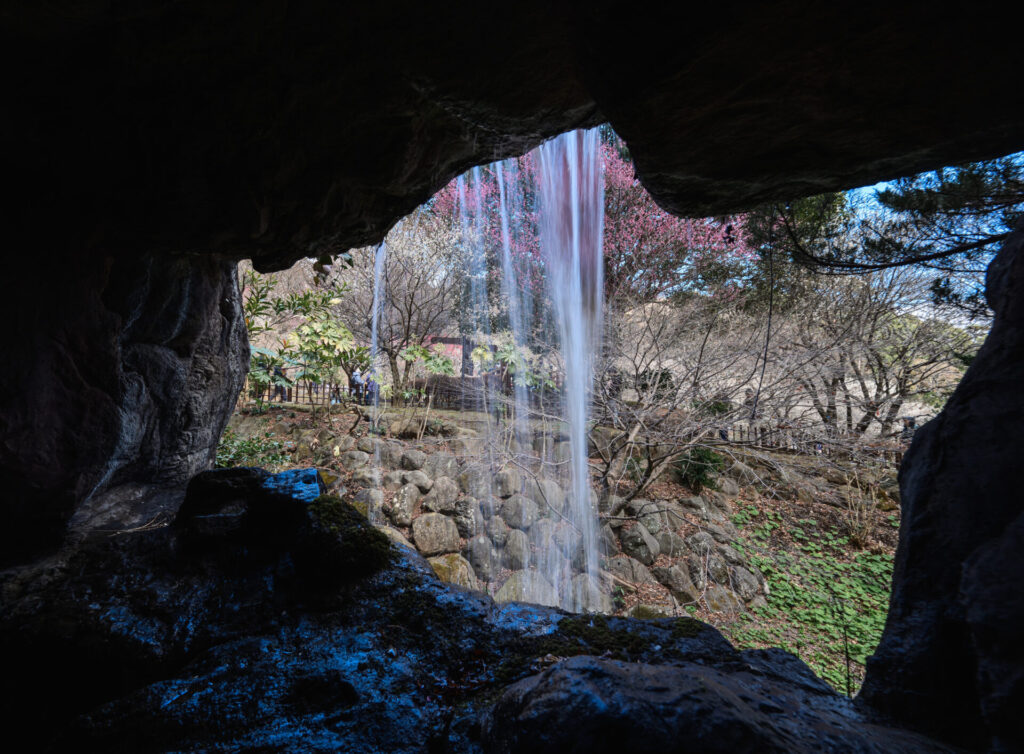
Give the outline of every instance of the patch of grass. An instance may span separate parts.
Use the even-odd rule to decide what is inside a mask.
[[[760,512],[756,506],[752,505],[747,505],[743,507],[736,513],[731,516],[732,523],[738,526],[744,526],[750,523],[755,518],[759,516]]]

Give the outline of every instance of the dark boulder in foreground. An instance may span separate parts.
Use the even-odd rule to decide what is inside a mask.
[[[441,583],[425,560],[408,548],[394,547],[339,497],[320,496],[316,477],[304,471],[272,476],[258,470],[238,469],[198,476],[174,525],[87,541],[58,558],[3,573],[0,582],[5,607],[0,624],[7,731],[12,740],[30,736],[41,750],[389,751],[622,751],[622,745],[668,751],[943,751],[928,739],[881,726],[815,678],[799,660],[782,652],[738,652],[714,628],[690,619],[635,620],[571,615],[552,609],[520,604],[496,605],[489,597]]]

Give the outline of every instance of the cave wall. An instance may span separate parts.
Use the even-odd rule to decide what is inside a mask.
[[[563,130],[609,121],[627,141],[641,180],[663,207],[680,214],[724,212],[1024,149],[1024,109],[1019,105],[1019,54],[988,7],[866,2],[855,7],[792,1],[683,4],[525,2],[501,7],[477,2],[363,4],[144,0],[137,3],[33,3],[0,13],[0,59],[10,100],[0,127],[0,165],[16,196],[4,205],[5,281],[0,317],[9,330],[0,377],[0,550],[8,563],[30,558],[59,543],[70,521],[75,530],[137,525],[175,504],[182,481],[208,463],[243,377],[247,352],[232,261],[250,256],[260,270],[280,269],[305,256],[374,243],[399,219],[463,169],[524,151]],[[863,699],[923,728],[954,738],[960,725],[978,742],[986,725],[1013,748],[1013,707],[1020,708],[1020,655],[1012,639],[1021,611],[1020,524],[1016,469],[1022,437],[1021,351],[1022,293],[1018,236],[992,270],[989,291],[999,317],[985,348],[946,411],[917,438],[902,475],[906,509],[890,622],[869,676]]]
[[[1001,751],[1024,751],[1024,627],[1024,600],[1020,583],[1024,573],[1024,498],[1020,475],[1024,452],[1024,219],[988,269],[985,295],[996,316],[986,341],[942,412],[918,431],[900,469],[902,520],[889,615],[881,643],[869,664],[861,699],[931,734],[976,748]]]
[[[23,269],[3,299],[0,316],[9,329],[6,364],[0,375],[0,412],[3,442],[0,446],[0,486],[4,491],[0,543],[3,561],[14,562],[60,544],[69,521],[76,530],[138,526],[175,507],[189,477],[212,464],[217,442],[229,417],[248,365],[248,349],[234,262],[210,256],[146,254],[125,258],[97,254],[34,270]]]

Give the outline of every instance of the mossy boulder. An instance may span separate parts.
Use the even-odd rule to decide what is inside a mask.
[[[436,574],[442,581],[472,589],[479,589],[479,584],[473,569],[466,559],[455,553],[429,558],[428,561]]]
[[[744,608],[743,601],[731,590],[726,587],[719,585],[711,585],[704,591],[704,598],[710,611],[715,612],[741,612]]]
[[[342,583],[370,575],[393,563],[395,553],[387,537],[369,523],[365,516],[350,504],[333,495],[323,495],[308,505],[309,530],[299,540],[294,554],[297,563],[310,579],[328,583]]]
[[[377,526],[379,531],[385,535],[393,544],[403,546],[415,551],[415,548],[402,532],[390,526]]]

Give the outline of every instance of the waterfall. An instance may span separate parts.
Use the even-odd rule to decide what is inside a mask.
[[[380,387],[383,383],[384,365],[380,358],[379,339],[380,318],[384,307],[384,295],[383,282],[387,253],[387,247],[384,241],[375,249],[374,262],[374,280],[371,312],[370,367],[367,374],[363,375],[364,380],[374,379],[378,388],[372,392],[374,402],[372,426],[376,426],[381,419],[380,405]],[[382,469],[380,442],[374,444],[374,467],[377,473],[378,487]],[[382,513],[377,506],[370,505],[368,510],[371,523],[383,523]]]
[[[569,606],[578,610],[587,606],[590,592],[595,589],[598,566],[596,501],[590,483],[587,450],[587,421],[593,374],[593,359],[599,348],[601,332],[603,297],[603,265],[602,246],[604,211],[603,177],[601,168],[598,130],[565,133],[539,147],[540,238],[550,297],[554,305],[564,366],[563,405],[569,428],[571,455],[571,483],[569,518],[581,537],[582,555],[580,569],[587,580],[583,588],[574,588]]]
[[[509,322],[515,348],[520,357],[524,356],[527,347],[528,329],[528,316],[527,305],[529,292],[522,290],[515,266],[512,247],[514,230],[510,219],[515,217],[514,206],[521,195],[518,184],[518,169],[514,160],[503,162],[495,162],[494,166],[499,193],[499,207],[502,248],[502,291],[509,304]],[[514,427],[517,453],[523,446],[529,446],[532,442],[529,429],[529,401],[527,387],[522,374],[515,374],[514,379]],[[511,179],[506,189],[505,174],[507,170]],[[520,370],[525,367],[525,363],[521,362],[516,365]]]
[[[484,456],[475,463],[487,480],[481,501],[491,516],[500,515],[524,533],[529,547],[523,552],[524,534],[514,534],[519,539],[515,565],[505,565],[519,572],[515,590],[499,589],[496,597],[562,606],[575,611],[609,609],[608,591],[599,589],[596,496],[592,493],[586,443],[595,354],[599,350],[602,320],[603,175],[598,130],[572,132],[548,141],[527,158],[526,170],[514,159],[476,168],[456,180],[454,206],[465,268],[463,330],[482,347],[493,350],[503,344],[492,339],[492,317],[497,291],[489,277],[500,269],[500,293],[506,307],[513,348],[507,366],[513,373],[511,395],[498,383],[499,364],[482,363],[478,379],[483,389],[473,396],[472,408],[483,407],[485,413]],[[544,380],[533,374],[533,391],[527,387],[524,377],[532,369],[545,370],[526,358],[537,346],[542,352],[557,341],[557,355],[548,358],[558,368],[560,418],[547,415]],[[551,312],[533,312],[533,285],[544,279]],[[536,505],[536,520],[526,523],[521,510]],[[535,333],[534,327],[550,320],[555,325]],[[492,476],[504,467],[501,485]],[[517,489],[509,489],[509,479],[516,479]]]

